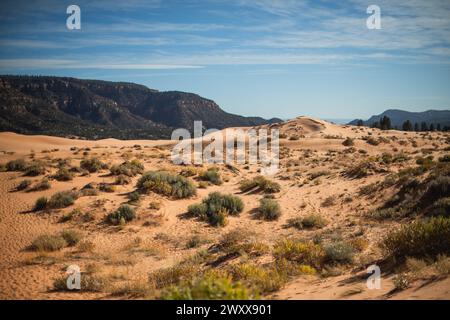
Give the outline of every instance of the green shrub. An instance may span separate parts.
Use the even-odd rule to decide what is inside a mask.
[[[43,179],[32,187],[30,190],[31,191],[40,191],[47,190],[51,188],[51,185],[47,178],[46,180],[46,178]]]
[[[137,160],[134,160],[130,161],[126,161],[119,165],[115,165],[110,168],[110,170],[111,174],[116,175],[124,175],[130,177],[134,176],[138,174],[142,174],[144,170],[144,165]]]
[[[6,170],[9,171],[24,171],[27,165],[24,159],[15,159],[17,160],[12,160],[6,163]]]
[[[209,194],[207,198],[204,198],[200,204],[193,204],[188,207],[188,213],[203,220],[207,220],[211,225],[216,226],[223,226],[227,223],[226,216],[229,215],[236,215],[243,211],[244,205],[242,201],[239,197],[234,196],[230,194],[222,194],[218,192],[214,192]]]
[[[66,168],[61,168],[55,173],[56,174],[52,177],[58,181],[69,181],[73,180],[74,174],[71,172]]]
[[[56,251],[61,249],[67,246],[67,243],[65,239],[60,235],[41,235],[33,241],[30,247],[31,250],[36,251]]]
[[[156,193],[177,198],[187,198],[191,196],[196,194],[196,188],[192,181],[180,175],[173,174],[165,171],[149,171],[144,174],[137,182],[137,188],[142,192],[147,192],[152,191]]]
[[[66,242],[68,246],[75,246],[82,238],[82,234],[75,230],[66,230],[62,232],[61,231],[61,236]]]
[[[221,185],[223,182],[221,178],[220,173],[218,168],[209,168],[209,169],[200,173],[198,177],[199,177],[199,179],[204,181],[208,181],[216,185]]]
[[[80,162],[80,166],[81,168],[86,170],[91,173],[93,173],[103,169],[107,169],[107,165],[102,162],[97,158],[91,158],[89,159],[84,159]]]
[[[342,241],[338,241],[325,246],[324,251],[325,249],[325,262],[335,264],[345,263],[349,263],[353,261],[354,249],[351,245]]]
[[[268,198],[264,198],[260,200],[260,205],[258,209],[259,212],[261,217],[266,220],[274,220],[278,219],[281,215],[281,208],[277,201]]]
[[[278,272],[277,268],[266,267],[262,267],[255,265],[247,263],[242,263],[232,267],[232,272],[233,280],[242,282],[246,286],[253,289],[253,291],[263,294],[265,294],[276,291],[282,288],[285,283],[287,282],[288,278],[286,277],[284,272]]]
[[[443,217],[434,217],[427,220],[419,220],[407,225],[403,226],[398,230],[392,232],[387,235],[382,242],[381,246],[388,255],[401,259],[405,259],[407,257],[414,257],[418,258],[425,257],[435,257],[440,254],[448,254],[450,251],[450,219]]]
[[[137,192],[135,191],[128,194],[129,203],[130,202],[138,202],[140,199],[140,194]]]
[[[296,228],[301,230],[302,229],[319,229],[325,227],[327,223],[326,219],[324,219],[321,215],[315,214],[310,214],[306,216],[301,218],[295,218],[288,220],[288,225]]]
[[[113,224],[118,224],[123,222],[121,221],[128,222],[132,220],[136,217],[135,210],[131,207],[130,206],[125,204],[126,205],[122,205],[114,212],[109,214],[107,218],[109,222]]]
[[[29,176],[36,176],[40,175],[45,174],[45,168],[43,164],[41,163],[36,162],[27,166],[24,170],[24,175]]]
[[[210,273],[196,278],[188,282],[185,282],[177,286],[172,286],[165,290],[162,295],[162,299],[167,300],[246,300],[256,298],[258,295],[253,294],[239,282],[233,282],[230,276],[221,276]]]
[[[27,179],[25,179],[20,182],[16,188],[17,191],[21,191],[27,189],[31,184],[32,183],[31,180]]]
[[[33,211],[40,211],[45,209],[47,205],[48,201],[49,200],[45,197],[41,197],[37,199],[34,206]]]
[[[64,208],[73,205],[75,201],[78,197],[78,193],[75,191],[62,191],[52,195],[47,204],[47,207],[51,209],[55,209]]]

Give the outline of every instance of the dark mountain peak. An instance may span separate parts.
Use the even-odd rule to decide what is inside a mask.
[[[213,101],[192,93],[177,91],[162,92],[137,84],[125,82],[114,82],[99,80],[88,80],[66,77],[38,76],[22,76],[6,75],[0,77],[0,130],[31,134],[44,134],[60,136],[78,136],[92,139],[112,137],[122,139],[144,139],[169,138],[173,128],[186,128],[192,131],[194,120],[202,120],[204,127],[221,129],[236,126],[253,126],[281,120],[277,119],[267,120],[257,117],[243,117],[225,112]]]

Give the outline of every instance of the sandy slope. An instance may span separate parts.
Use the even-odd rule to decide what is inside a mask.
[[[444,137],[433,132],[434,140],[426,139],[418,134],[334,125],[321,120],[300,117],[276,126],[287,138],[281,140],[281,171],[273,179],[281,184],[283,190],[275,196],[283,208],[283,216],[277,221],[269,222],[255,219],[251,210],[259,205],[260,194],[239,194],[238,184],[243,178],[257,175],[257,166],[246,169],[240,165],[238,174],[222,167],[222,175],[228,179],[222,186],[210,186],[206,189],[199,189],[195,199],[173,200],[154,194],[147,195],[137,207],[138,219],[121,228],[112,227],[103,223],[103,218],[126,200],[138,177],[133,178],[133,182],[126,186],[119,186],[114,193],[102,192],[97,196],[79,198],[73,207],[45,213],[30,212],[35,200],[41,196],[50,196],[58,191],[80,188],[90,182],[112,182],[114,178],[107,175],[108,171],[83,176],[77,175],[73,181],[63,182],[51,180],[52,186],[50,190],[36,192],[14,191],[15,186],[24,178],[20,172],[0,172],[0,273],[0,299],[89,299],[114,298],[108,292],[92,293],[68,293],[51,291],[53,280],[63,275],[66,266],[77,263],[83,270],[95,267],[98,273],[110,277],[119,284],[129,281],[145,281],[149,272],[172,265],[181,259],[195,253],[197,248],[187,248],[186,244],[196,233],[209,241],[199,248],[207,248],[227,232],[239,227],[254,231],[261,241],[270,245],[284,237],[311,237],[314,231],[302,231],[285,227],[288,219],[316,211],[330,221],[325,231],[341,233],[345,238],[362,227],[369,245],[354,268],[345,270],[338,276],[323,278],[312,276],[299,277],[267,298],[284,299],[435,299],[450,299],[450,283],[448,278],[425,283],[418,282],[408,290],[392,293],[392,275],[385,276],[381,290],[367,290],[364,278],[350,282],[354,274],[364,274],[367,261],[374,261],[382,256],[376,244],[383,235],[397,223],[375,223],[364,220],[364,212],[384,201],[389,194],[374,195],[371,199],[356,196],[361,186],[384,178],[385,174],[379,173],[358,180],[346,179],[341,175],[342,169],[367,157],[394,149],[410,153],[426,148],[434,149],[433,142],[445,147]],[[82,152],[75,154],[71,147],[90,148],[89,156],[95,156],[110,164],[120,163],[126,158],[139,158],[144,164],[146,170],[167,169],[179,171],[180,167],[172,165],[169,158],[171,142],[163,140],[155,141],[121,141],[113,139],[90,141],[43,136],[29,136],[0,132],[0,163],[21,157],[29,160],[31,152],[35,151],[35,158],[49,162],[46,176],[51,176],[56,170],[55,159],[71,159],[72,165],[78,165],[83,156]],[[198,202],[210,192],[216,190],[241,196],[247,209],[238,217],[230,217],[227,227],[218,229],[192,219],[182,217],[188,205]],[[38,235],[58,232],[65,229],[76,229],[83,232],[86,239],[95,244],[93,252],[82,252],[76,248],[66,248],[59,252],[46,254],[47,262],[31,264],[29,260],[41,255],[26,249]],[[362,140],[369,132],[374,136],[395,136],[399,140],[416,139],[417,147],[392,143],[373,146]],[[78,207],[96,218],[91,223],[73,222],[60,223],[59,218]],[[354,148],[365,152],[346,154],[342,142],[345,137],[356,138]],[[321,178],[319,183],[304,183],[310,173],[326,170],[330,173]],[[322,207],[322,203],[328,196],[334,196],[339,200],[330,207]],[[161,202],[161,210],[149,209],[149,204],[155,201]],[[35,183],[43,176],[29,178]],[[433,155],[443,154],[439,148]],[[298,136],[298,140],[288,138],[293,135]],[[352,201],[343,201],[350,196]]]

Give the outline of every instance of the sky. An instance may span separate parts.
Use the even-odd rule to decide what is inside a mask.
[[[161,91],[174,90],[192,92],[215,101],[226,111],[247,116],[278,117],[286,119],[304,115],[328,119],[343,119],[366,118],[392,108],[414,111],[433,109],[450,109],[450,0],[343,0],[339,1],[309,0],[179,0],[72,1],[56,0],[1,0],[0,5],[0,74],[18,74],[49,75],[139,83]],[[81,10],[81,30],[69,30],[66,26],[67,6],[77,4]],[[366,12],[369,5],[377,5],[381,11],[381,29],[369,29],[365,22],[371,14]]]

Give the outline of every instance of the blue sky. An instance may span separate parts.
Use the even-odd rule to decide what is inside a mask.
[[[2,0],[0,4],[0,74],[36,74],[135,82],[160,90],[176,90],[193,92],[216,101],[225,111],[246,115],[289,118],[301,115],[308,115],[322,118],[365,118],[391,108],[419,111],[430,109],[450,109],[450,0],[354,0],[332,1],[270,0],[254,1],[250,0],[170,1],[161,0],[96,1],[44,1]],[[81,7],[81,30],[67,30],[66,25],[66,7],[75,3]],[[381,30],[369,30],[366,26],[366,7],[376,3],[381,9]]]

